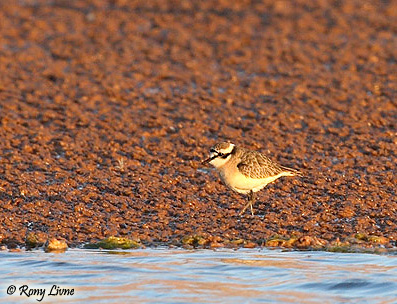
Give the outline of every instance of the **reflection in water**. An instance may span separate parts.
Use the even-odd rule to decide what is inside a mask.
[[[397,256],[385,256],[362,254],[347,254],[320,252],[285,252],[278,250],[200,250],[190,251],[186,250],[150,249],[127,251],[82,250],[74,249],[62,254],[54,254],[37,251],[16,253],[0,252],[0,299],[4,302],[27,303],[37,303],[36,298],[19,295],[18,287],[25,285],[37,289],[45,287],[47,294],[41,303],[46,303],[63,301],[70,303],[86,302],[97,303],[120,303],[124,302],[143,303],[317,303],[397,303]],[[74,296],[48,296],[49,289],[55,284],[60,288],[75,289]],[[14,284],[18,290],[12,295],[7,295],[7,288]]]

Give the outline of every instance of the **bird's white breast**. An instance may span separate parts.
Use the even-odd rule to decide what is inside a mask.
[[[267,184],[272,182],[284,174],[281,174],[274,176],[261,179],[256,179],[248,177],[244,175],[239,171],[237,167],[232,167],[227,165],[217,169],[218,170],[221,178],[224,183],[229,187],[235,191],[239,193],[247,194],[251,191],[256,192],[264,188]]]

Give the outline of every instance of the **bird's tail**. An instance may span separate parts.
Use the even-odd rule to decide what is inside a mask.
[[[287,174],[285,175],[292,176],[300,176],[300,177],[304,176],[302,172],[298,170],[292,168],[281,166],[281,169]]]

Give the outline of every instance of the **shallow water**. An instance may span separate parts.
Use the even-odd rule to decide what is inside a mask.
[[[397,303],[397,255],[349,254],[343,253],[283,251],[263,249],[218,250],[146,249],[138,250],[109,251],[72,249],[63,254],[45,253],[41,251],[19,252],[0,252],[0,301],[10,303],[51,303],[62,301],[72,303],[239,303]],[[62,296],[58,294],[64,290],[75,294]],[[12,284],[16,289],[14,295],[8,295],[6,291],[12,292]],[[44,295],[39,294],[39,289],[45,289]],[[28,297],[30,291],[35,294]]]

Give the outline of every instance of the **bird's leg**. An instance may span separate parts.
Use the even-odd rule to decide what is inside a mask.
[[[250,194],[250,198],[249,196],[250,201],[250,205],[251,213],[252,217],[254,214],[253,209],[253,205],[255,201],[255,195],[253,191],[251,189]]]
[[[243,209],[239,212],[239,216],[241,216],[245,211],[248,207],[249,206],[250,206],[252,217],[254,214],[253,209],[253,205],[255,197],[254,192],[251,190],[248,195],[248,202]]]

